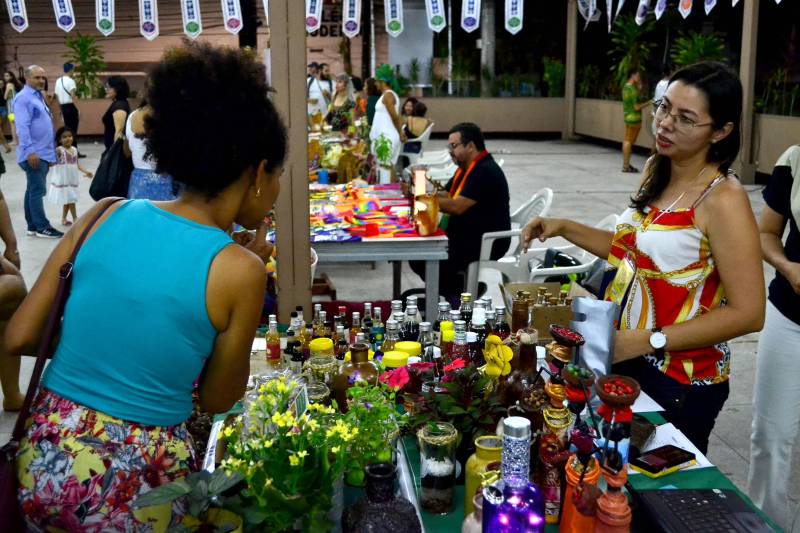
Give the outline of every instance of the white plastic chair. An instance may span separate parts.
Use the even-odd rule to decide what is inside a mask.
[[[445,183],[452,178],[456,171],[458,167],[451,162],[450,164],[444,166],[438,167],[429,167],[427,173],[429,178],[433,181]]]
[[[496,160],[497,165],[501,168],[504,166],[504,159],[500,159]]]
[[[407,139],[403,145],[404,147],[408,143],[417,142],[421,143],[421,149],[419,153],[417,153],[402,151],[400,155],[408,158],[410,165],[414,165],[418,164],[421,157],[424,152],[425,145],[429,140],[435,123],[431,122],[419,137],[415,138]]]
[[[418,160],[417,164],[428,165],[441,165],[451,161],[451,157],[448,150],[441,150],[437,151],[431,151],[423,152]]]
[[[538,191],[524,204],[511,215],[512,227],[517,223],[517,228],[510,230],[484,233],[482,237],[480,256],[479,260],[471,263],[467,273],[467,286],[466,291],[477,294],[479,276],[481,268],[491,268],[500,271],[512,281],[528,281],[528,261],[521,265],[518,257],[521,252],[520,230],[528,220],[536,216],[547,216],[553,200],[553,191],[547,187]],[[491,260],[491,252],[495,241],[509,237],[518,239],[516,245],[512,247],[513,253],[495,261]]]

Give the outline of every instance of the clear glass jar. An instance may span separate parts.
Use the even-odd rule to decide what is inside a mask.
[[[315,383],[307,386],[306,390],[309,402],[313,404],[318,404],[329,405],[330,401],[330,390],[328,386],[323,383]]]
[[[306,363],[306,367],[310,372],[314,382],[324,384],[328,387],[331,387],[334,379],[338,372],[338,362],[331,357],[323,355],[324,356],[319,356],[313,357]]]
[[[447,514],[454,510],[454,490],[456,475],[456,453],[458,432],[451,424],[443,422],[436,422],[422,427],[417,433],[421,465],[421,484],[419,501],[422,509],[428,513],[440,515]]]

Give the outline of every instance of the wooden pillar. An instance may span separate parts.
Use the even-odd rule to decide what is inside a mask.
[[[757,148],[754,144],[756,137],[754,133],[755,121],[754,106],[755,74],[757,46],[759,0],[744,0],[742,30],[742,41],[740,59],[740,77],[743,88],[743,106],[741,126],[742,144],[740,154],[741,166],[739,170],[741,181],[747,184],[755,183],[756,162],[754,156],[757,152]]]
[[[310,245],[309,230],[309,205],[307,163],[306,45],[304,2],[293,0],[273,0],[270,4],[270,48],[272,81],[275,92],[274,101],[287,124],[289,152],[281,182],[281,191],[276,204],[276,242],[278,253],[278,284],[279,320],[284,323],[288,322],[291,311],[299,304],[306,309],[305,317],[311,315]]]
[[[568,0],[567,7],[566,47],[565,66],[565,93],[564,97],[565,107],[565,121],[562,133],[562,139],[567,140],[575,138],[576,90],[577,45],[577,34],[578,18],[577,0]]]

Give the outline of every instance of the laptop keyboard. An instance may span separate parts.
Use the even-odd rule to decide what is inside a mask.
[[[742,531],[735,526],[735,522],[729,519],[730,510],[725,507],[720,498],[707,491],[699,492],[683,490],[681,491],[661,491],[660,499],[678,520],[691,531],[701,533],[730,532],[734,533]]]

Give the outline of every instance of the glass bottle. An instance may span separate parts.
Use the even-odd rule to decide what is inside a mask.
[[[403,314],[403,304],[401,300],[392,300],[391,303],[391,308],[390,317],[399,312]]]
[[[527,328],[530,324],[531,320],[530,313],[530,304],[531,294],[526,291],[518,291],[513,299],[512,308],[512,316],[511,331],[515,332],[521,329]]]
[[[284,362],[288,365],[291,361],[295,352],[298,348],[296,328],[297,328],[297,314],[294,310],[291,314],[289,326],[286,333],[287,341],[284,351]]]
[[[561,290],[559,294],[558,301],[558,305],[562,306],[566,305],[566,301],[568,294],[569,293],[565,290]]]
[[[343,364],[340,372],[334,379],[334,396],[340,411],[344,413],[348,411],[347,402],[347,390],[357,381],[365,381],[373,385],[377,384],[378,376],[378,372],[376,366],[368,359],[369,347],[366,343],[356,343],[350,346],[351,360]]]
[[[277,327],[277,321],[270,321],[269,326],[269,330],[266,336],[266,342],[267,348],[266,355],[267,363],[271,365],[279,365],[281,361],[280,342],[280,338]]]
[[[422,530],[420,522],[415,507],[405,498],[395,496],[396,468],[392,463],[379,463],[368,465],[365,470],[366,488],[366,498],[359,500],[347,508],[342,515],[342,533],[373,531],[389,531],[395,533],[416,533]]]
[[[305,324],[303,313],[303,306],[296,306],[295,312],[296,311],[297,312],[297,316],[300,322],[300,326],[304,328]]]
[[[434,363],[434,369],[433,373],[436,380],[441,379],[443,371],[442,369],[441,352],[434,344],[434,340],[432,332],[432,327],[430,322],[422,322],[419,326],[419,332],[418,342],[420,343],[422,351],[422,361],[428,363]]]
[[[486,338],[491,332],[491,330],[487,329],[486,318],[486,310],[482,307],[477,307],[473,312],[473,318],[470,330],[475,333],[476,333],[478,345],[482,347]]]
[[[312,323],[312,327],[313,333],[312,338],[318,338],[323,336],[323,327],[321,317],[321,304],[314,304],[314,313]]]
[[[406,303],[406,311],[412,305],[416,310],[416,314],[415,316],[417,324],[422,321],[421,313],[420,313],[418,304],[418,300],[417,296],[408,296]]]
[[[353,312],[352,317],[352,322],[350,330],[350,339],[354,342],[356,338],[357,334],[361,332],[361,327],[360,312]]]
[[[335,355],[336,359],[343,362],[347,351],[349,346],[345,332],[344,326],[340,325],[337,328],[337,334],[338,339],[335,348]]]
[[[529,474],[531,431],[530,421],[522,417],[507,417],[503,424],[503,445],[501,465],[501,481],[483,490],[483,531],[489,533],[507,533],[523,531],[533,533],[543,533],[545,529],[544,500],[540,491],[536,485],[530,482]]]
[[[477,366],[482,366],[485,362],[485,358],[482,351],[483,346],[479,345],[477,333],[472,331],[467,331],[466,335],[469,355],[468,359]]]
[[[499,306],[495,308],[496,318],[496,322],[494,328],[494,334],[504,340],[510,336],[511,332],[511,328],[507,322],[506,317],[506,308],[503,306]]]
[[[337,316],[339,324],[343,326],[347,337],[348,342],[349,340],[349,325],[347,319],[347,313],[346,306],[338,306],[338,314]]]
[[[460,319],[464,321],[466,324],[470,324],[472,320],[473,303],[472,302],[472,293],[462,293],[460,297],[461,301],[460,310]]]
[[[372,337],[372,329],[373,325],[372,310],[372,304],[368,302],[369,303],[365,303],[364,315],[361,322],[361,331],[365,333],[366,336],[370,345],[374,349],[374,340]]]
[[[451,351],[451,355],[450,359],[453,360],[460,358],[470,361],[469,350],[466,327],[466,322],[462,320],[457,320],[455,323],[455,328],[454,343]]]
[[[434,343],[436,346],[441,347],[441,323],[449,321],[450,304],[447,302],[440,302],[438,305],[438,315],[436,320],[433,325]]]
[[[395,350],[396,343],[400,341],[398,324],[395,320],[391,319],[386,322],[386,333],[382,344],[381,351],[384,353]]]
[[[416,341],[419,336],[419,322],[417,318],[418,312],[416,306],[411,305],[406,308],[406,313],[400,335],[401,339],[405,341]]]
[[[384,343],[385,331],[385,326],[382,320],[382,312],[380,307],[376,307],[374,310],[374,318],[372,328],[372,335],[374,350],[377,351],[379,350],[384,351],[382,347]]]
[[[331,330],[331,326],[327,319],[327,311],[320,311],[320,320],[321,324],[320,337],[331,338],[332,331]]]
[[[458,432],[451,424],[444,422],[434,422],[423,426],[417,433],[420,456],[420,496],[419,501],[421,509],[431,514],[442,515],[454,511],[455,459],[458,436]]]
[[[486,325],[488,334],[493,334],[496,324],[496,313],[495,309],[487,309],[486,314]]]

